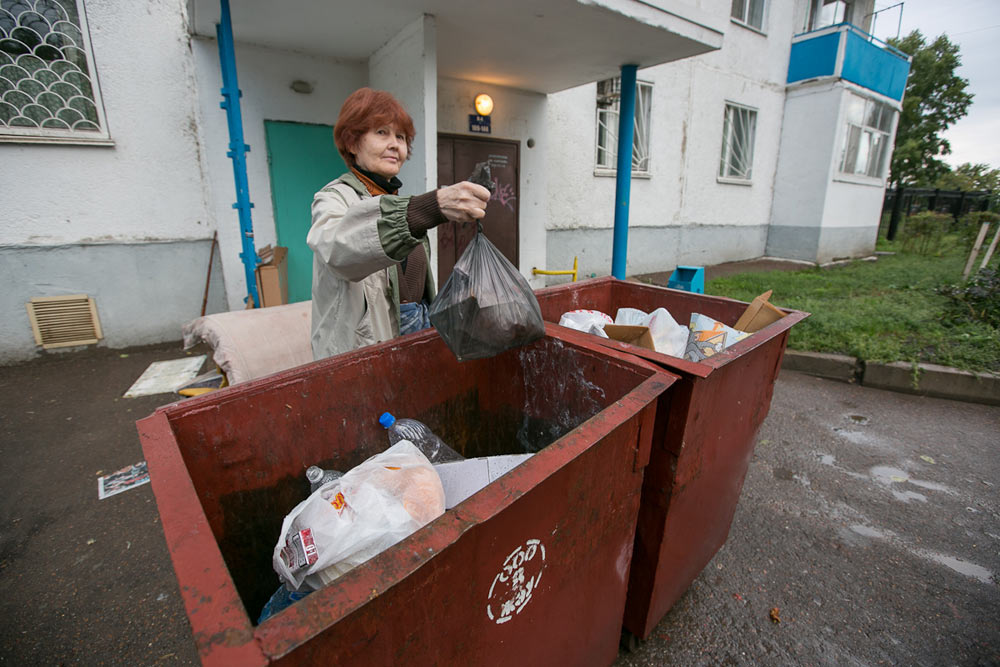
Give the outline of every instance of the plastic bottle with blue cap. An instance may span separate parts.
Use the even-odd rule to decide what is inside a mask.
[[[379,423],[387,429],[390,445],[393,445],[402,440],[406,440],[414,444],[427,458],[433,464],[464,460],[463,456],[441,440],[430,428],[420,421],[409,418],[395,418],[390,412],[385,412],[379,418]]]

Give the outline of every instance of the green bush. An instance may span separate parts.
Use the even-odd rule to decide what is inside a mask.
[[[1000,273],[990,268],[983,268],[971,277],[964,286],[950,285],[939,288],[938,292],[950,298],[950,304],[947,313],[948,319],[953,322],[966,320],[982,322],[1000,330]]]
[[[987,211],[974,211],[966,214],[960,218],[955,228],[959,238],[960,245],[965,248],[966,252],[970,251],[980,230],[982,224],[987,222],[993,224],[997,223],[1000,219],[1000,214]]]
[[[905,221],[901,238],[904,249],[909,252],[913,252],[926,256],[932,253],[939,256],[947,250],[951,243],[945,243],[945,237],[953,223],[952,217],[948,215],[929,211],[924,211],[907,217]]]

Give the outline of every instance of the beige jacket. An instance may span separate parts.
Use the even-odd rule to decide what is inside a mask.
[[[399,336],[399,294],[397,266],[418,243],[423,243],[428,260],[425,299],[433,299],[435,291],[430,259],[430,247],[426,236],[418,239],[410,233],[405,213],[411,197],[391,195],[372,197],[362,183],[350,172],[323,187],[315,196],[312,206],[312,225],[306,240],[314,255],[313,269],[311,342],[314,359],[321,359]]]

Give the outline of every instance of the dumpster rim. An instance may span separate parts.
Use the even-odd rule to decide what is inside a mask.
[[[735,343],[719,353],[699,362],[695,362],[619,341],[599,337],[565,327],[559,327],[564,331],[572,331],[597,341],[599,345],[643,358],[672,371],[706,378],[714,371],[780,335],[799,322],[810,316],[810,312],[780,308],[786,315],[758,331]],[[538,292],[546,290],[569,292],[583,284],[600,285],[629,285],[629,289],[637,289],[643,291],[662,291],[681,294],[687,299],[704,299],[748,306],[749,303],[721,296],[700,294],[629,280],[620,280],[612,276],[604,276],[574,283],[542,288]]]

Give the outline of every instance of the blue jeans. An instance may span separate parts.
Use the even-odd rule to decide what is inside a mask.
[[[430,327],[429,315],[429,308],[426,302],[418,303],[400,303],[400,335],[404,335],[417,332]]]

